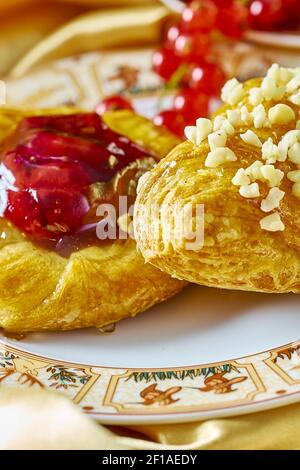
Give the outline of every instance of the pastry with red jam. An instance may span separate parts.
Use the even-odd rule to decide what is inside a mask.
[[[184,286],[183,282],[172,278],[146,263],[138,251],[130,229],[130,214],[120,206],[120,199],[126,202],[128,208],[134,204],[138,179],[178,143],[178,139],[167,131],[156,127],[146,120],[127,110],[109,113],[102,117],[95,113],[76,113],[66,109],[54,111],[26,114],[4,110],[0,117],[1,160],[0,173],[0,325],[6,332],[15,333],[46,330],[63,330],[90,327],[101,328],[138,313],[174,295]],[[106,215],[105,207],[114,208],[116,224]]]

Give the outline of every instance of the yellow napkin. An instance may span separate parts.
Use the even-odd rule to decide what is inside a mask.
[[[200,449],[300,449],[300,404],[261,413],[233,418],[209,420],[205,422],[175,425],[137,426],[127,428],[115,427],[103,427],[82,414],[78,408],[61,395],[33,389],[16,389],[6,388],[0,385],[0,449],[177,449],[185,450]],[[130,0],[62,0],[55,2],[32,0],[2,0],[0,4],[0,75],[8,74],[12,77],[20,77],[33,67],[52,59],[110,46],[117,42],[125,47],[131,44],[148,44],[159,40],[162,25],[168,18],[169,12],[158,1]],[[108,6],[114,6],[114,10],[107,10]],[[133,29],[129,26],[133,24],[137,26]],[[118,8],[122,8],[122,17]]]
[[[98,449],[157,450],[161,449],[174,450],[182,450],[257,449],[261,450],[278,449],[300,450],[299,428],[300,424],[300,405],[294,405],[275,410],[232,418],[212,420],[198,423],[169,425],[136,426],[128,428],[108,428],[100,425],[83,415],[79,409],[68,400],[61,395],[38,389],[12,389],[2,387],[0,391],[0,449]]]

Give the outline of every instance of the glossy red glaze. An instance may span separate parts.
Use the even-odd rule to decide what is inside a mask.
[[[73,233],[80,229],[84,217],[89,213],[90,207],[87,197],[88,188],[91,183],[109,181],[121,170],[134,161],[149,156],[142,148],[132,142],[127,138],[112,131],[96,113],[59,116],[37,116],[25,118],[19,125],[15,133],[4,145],[2,161],[14,175],[16,191],[8,190],[8,206],[4,215],[24,232],[40,239],[58,240],[63,236]],[[110,164],[112,155],[114,159],[114,165]]]

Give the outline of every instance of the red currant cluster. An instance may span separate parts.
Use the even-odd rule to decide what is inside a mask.
[[[213,39],[213,34],[217,31],[225,36],[237,39],[242,37],[245,31],[249,28],[263,30],[291,29],[300,26],[300,0],[189,0],[179,20],[168,28],[164,36],[162,47],[153,54],[153,70],[170,86],[177,89],[171,109],[162,111],[154,117],[154,124],[163,125],[176,134],[182,136],[186,125],[192,125],[198,117],[208,115],[211,100],[220,94],[220,90],[226,79],[225,73],[219,65],[211,61],[211,47]],[[113,97],[103,101],[96,111],[101,114],[112,107],[119,108],[131,108],[130,103],[119,97]]]
[[[154,123],[158,125],[164,125],[178,135],[182,135],[185,126],[193,124],[198,117],[208,115],[210,99],[220,94],[220,90],[226,78],[224,72],[220,66],[210,61],[210,57],[213,31],[218,30],[225,35],[237,38],[241,37],[248,23],[248,9],[244,6],[229,0],[193,0],[187,4],[182,13],[180,20],[169,28],[166,33],[164,42],[162,47],[153,54],[153,70],[168,82],[176,74],[180,75],[177,84],[180,88],[175,96],[172,109],[160,112],[154,119]],[[177,72],[181,70],[182,74]]]

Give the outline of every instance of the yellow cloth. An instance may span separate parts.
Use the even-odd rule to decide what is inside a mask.
[[[13,389],[0,386],[0,449],[64,449],[179,449],[183,450],[202,449],[300,449],[300,404],[252,415],[223,419],[217,419],[199,423],[173,425],[137,426],[126,428],[101,426],[82,414],[80,410],[65,398],[58,394],[32,389]],[[157,41],[160,37],[162,24],[167,20],[168,11],[156,1],[132,0],[61,0],[55,3],[42,0],[0,0],[0,75],[21,76],[33,67],[52,59],[106,47],[111,47],[116,42],[125,46],[132,43],[147,44]],[[120,22],[119,10],[109,11],[107,6],[123,8],[123,18]],[[127,25],[136,24],[134,32]],[[111,34],[112,29],[119,32]]]
[[[37,389],[21,390],[14,390],[7,388],[0,388],[0,449],[96,449],[157,450],[161,449],[174,450],[190,450],[205,449],[210,450],[249,449],[268,450],[273,449],[280,450],[284,449],[300,450],[299,428],[300,424],[300,405],[294,405],[275,410],[232,418],[212,420],[200,423],[169,425],[138,426],[127,428],[108,428],[98,425],[90,419],[84,416],[75,405],[62,396]]]

